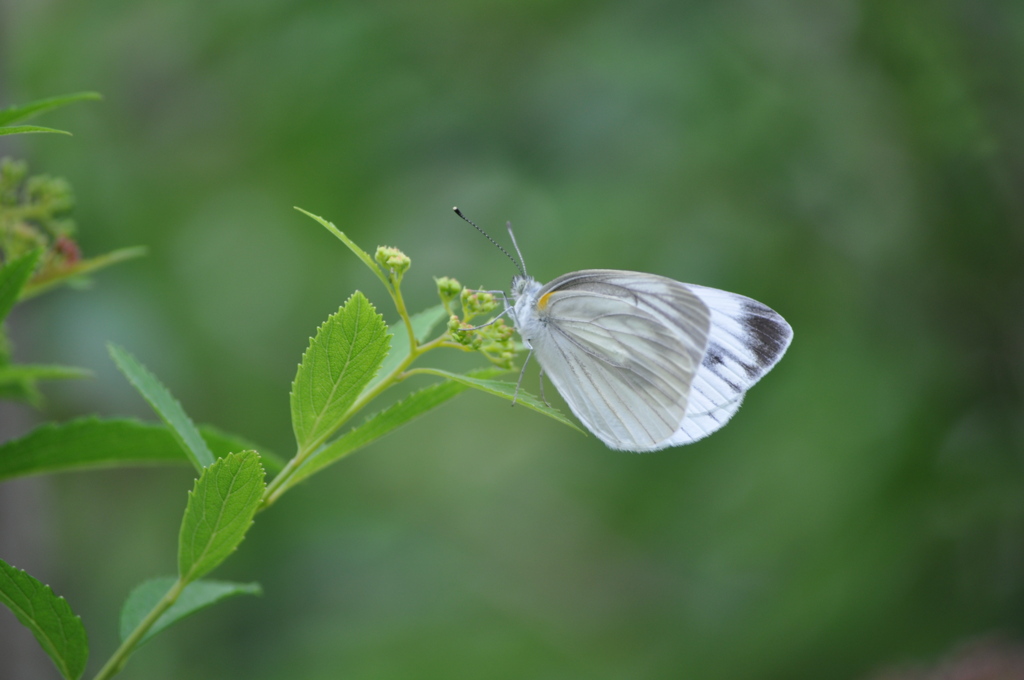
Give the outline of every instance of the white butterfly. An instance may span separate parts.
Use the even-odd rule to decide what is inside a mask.
[[[513,304],[506,307],[518,333],[579,420],[611,449],[645,452],[691,443],[718,430],[737,412],[746,391],[779,361],[792,340],[792,329],[782,317],[764,304],[740,295],[639,272],[599,269],[567,273],[544,285],[524,273],[513,278],[512,291]]]

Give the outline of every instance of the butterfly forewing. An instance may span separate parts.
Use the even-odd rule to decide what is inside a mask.
[[[636,451],[652,450],[673,444],[667,442],[678,433],[687,413],[691,386],[705,356],[711,322],[709,308],[687,285],[656,275],[610,270],[585,270],[555,279],[540,290],[534,312],[540,323],[530,341],[543,368],[578,418],[610,447]]]

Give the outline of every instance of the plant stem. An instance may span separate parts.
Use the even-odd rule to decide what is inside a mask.
[[[410,344],[410,357],[418,356],[417,352],[419,345],[414,333],[410,317],[407,311],[401,291],[400,286],[396,280],[395,285],[389,291],[399,314],[406,328]]]
[[[288,481],[295,472],[320,446],[328,438],[370,402],[388,388],[405,379],[407,375],[406,371],[413,361],[427,352],[440,347],[453,347],[466,350],[464,346],[449,342],[445,333],[431,341],[421,345],[416,342],[403,303],[399,310],[406,322],[412,345],[408,356],[389,374],[384,378],[371,390],[360,395],[339,420],[338,428],[318,439],[296,454],[274,478],[266,488],[259,510],[262,511],[271,505],[289,488]],[[400,296],[395,302],[399,304]]]
[[[180,577],[172,587],[122,643],[94,678],[94,680],[107,680],[121,671],[137,645],[159,618],[177,601],[187,584]]]

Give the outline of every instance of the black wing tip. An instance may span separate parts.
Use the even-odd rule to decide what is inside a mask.
[[[751,348],[757,358],[759,367],[764,371],[770,369],[783,355],[788,348],[792,340],[793,332],[792,328],[781,315],[765,305],[749,299],[743,305],[744,316],[739,319],[740,323],[750,332]]]

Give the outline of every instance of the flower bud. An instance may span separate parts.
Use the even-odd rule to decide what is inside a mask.
[[[375,255],[375,259],[378,264],[390,273],[395,280],[400,280],[411,265],[411,259],[397,248],[383,246],[379,246],[376,251]]]
[[[492,311],[498,306],[494,295],[485,291],[479,291],[467,289],[463,289],[461,295],[461,302],[464,314],[466,318],[471,318],[475,316],[488,313]]]
[[[435,278],[439,295],[445,306],[459,296],[462,290],[462,286],[456,279],[448,277]]]

